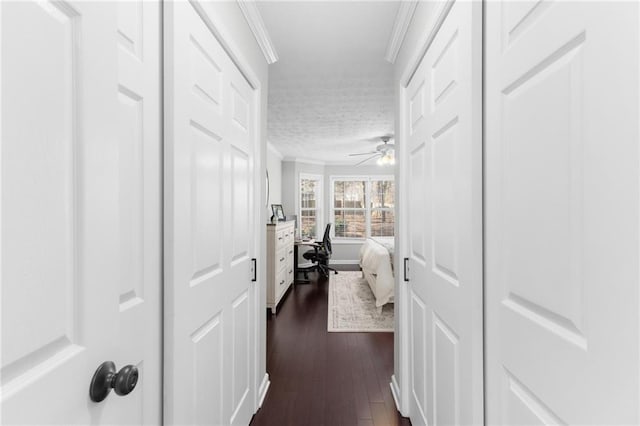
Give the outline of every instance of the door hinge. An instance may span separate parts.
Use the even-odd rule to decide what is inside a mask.
[[[256,282],[257,280],[257,260],[256,258],[252,258],[251,261],[251,276],[252,276],[251,280],[252,282]]]
[[[404,258],[404,267],[403,269],[404,273],[404,277],[403,277],[405,282],[409,282],[409,258]]]

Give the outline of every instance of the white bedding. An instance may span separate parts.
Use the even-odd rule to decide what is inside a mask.
[[[394,278],[392,265],[393,253],[393,238],[368,238],[360,250],[360,266],[376,299],[376,307],[380,308],[387,303],[393,302],[394,292]]]

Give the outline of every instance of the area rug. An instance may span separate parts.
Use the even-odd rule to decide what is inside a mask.
[[[394,332],[394,303],[384,305],[381,313],[377,312],[374,296],[368,284],[359,271],[341,271],[336,275],[330,275],[328,309],[328,332]]]

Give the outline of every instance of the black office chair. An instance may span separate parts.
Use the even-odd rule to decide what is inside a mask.
[[[334,271],[334,275],[338,273],[338,271],[328,265],[328,262],[331,257],[332,251],[330,232],[331,225],[329,222],[326,226],[322,242],[314,246],[313,250],[308,250],[303,254],[303,258],[313,263],[313,265],[303,270],[305,278],[307,278],[307,273],[313,271],[318,271],[328,278],[329,276],[329,271]]]

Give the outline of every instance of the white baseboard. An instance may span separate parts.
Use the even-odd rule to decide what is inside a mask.
[[[356,260],[330,260],[329,263],[331,265],[358,265],[360,261]]]
[[[268,372],[267,374],[266,372],[258,391],[258,407],[259,409],[262,405],[266,396],[268,390],[270,386],[269,376]]]
[[[400,390],[398,384],[396,380],[395,375],[392,375],[391,378],[390,386],[392,395],[396,406],[397,411],[403,414],[401,409],[400,400],[399,395],[400,397]]]

